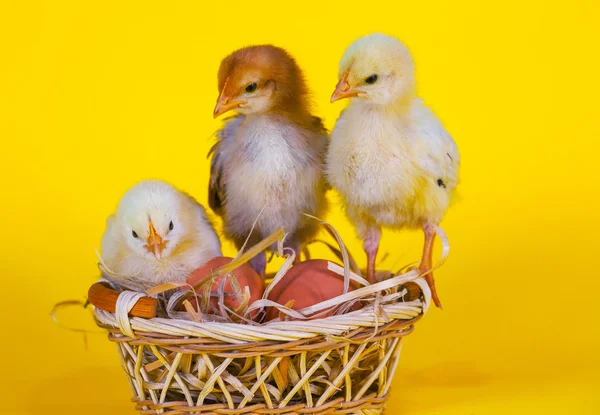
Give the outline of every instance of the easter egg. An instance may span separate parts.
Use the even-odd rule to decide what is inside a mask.
[[[261,298],[264,292],[264,285],[262,279],[250,265],[243,264],[231,272],[237,280],[242,291],[249,286],[250,296],[249,305]],[[192,285],[198,282],[212,271],[231,262],[233,258],[223,257],[215,257],[200,267],[195,270],[187,277],[186,282]],[[229,277],[224,284],[224,304],[229,308],[233,310],[237,309],[240,305],[235,294],[234,288]],[[222,276],[214,280],[211,290],[211,303],[214,307],[218,307],[218,291],[222,280],[227,276]],[[201,292],[202,288],[198,290]]]
[[[328,269],[328,260],[315,259],[305,261],[295,265],[290,268],[281,281],[277,283],[269,294],[268,299],[285,306],[289,301],[293,300],[294,302],[291,308],[297,310],[312,306],[343,294],[344,286],[344,277]],[[279,310],[274,307],[267,307],[266,321],[272,320],[278,318],[279,314]],[[335,307],[317,317],[322,318],[330,316],[334,313]],[[358,284],[351,280],[349,290],[351,291],[358,288]]]

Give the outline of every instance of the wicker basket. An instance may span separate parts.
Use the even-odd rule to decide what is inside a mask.
[[[229,415],[270,414],[382,414],[402,347],[402,338],[412,332],[414,325],[426,310],[430,295],[427,285],[418,278],[416,271],[411,271],[368,287],[371,293],[376,291],[375,300],[359,310],[316,320],[275,321],[260,325],[245,325],[233,323],[203,322],[164,318],[146,319],[127,315],[144,294],[125,290],[119,294],[114,314],[95,307],[96,324],[108,331],[110,340],[116,343],[123,368],[127,374],[134,394],[133,401],[142,414],[168,413],[173,414],[225,414]]]

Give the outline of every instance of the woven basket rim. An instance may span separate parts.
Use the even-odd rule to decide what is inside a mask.
[[[112,328],[119,329],[125,336],[134,337],[141,335],[162,336],[186,338],[206,338],[229,344],[242,344],[265,341],[276,342],[287,342],[324,336],[341,336],[359,328],[371,329],[375,332],[387,323],[397,320],[402,320],[408,322],[415,321],[427,311],[431,295],[427,282],[416,277],[409,277],[403,282],[410,281],[419,285],[423,294],[424,302],[419,299],[406,302],[401,301],[380,305],[370,304],[358,310],[339,315],[307,320],[272,321],[254,325],[229,322],[200,322],[174,318],[157,317],[150,319],[127,316],[128,312],[143,294],[124,291],[119,297],[117,311],[113,313],[94,307],[94,314],[98,325],[104,329]]]

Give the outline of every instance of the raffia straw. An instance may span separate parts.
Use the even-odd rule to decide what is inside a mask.
[[[386,290],[412,280],[418,278],[417,272],[414,271],[371,285],[361,277],[348,270],[348,278],[365,286],[365,287],[332,298],[323,302],[296,311],[278,303],[265,299],[255,301],[249,308],[248,312],[261,308],[272,307],[277,308],[280,312],[285,314],[292,318],[300,320],[315,319],[328,312],[332,308],[353,300],[363,299],[367,300],[368,296],[373,295],[381,291]],[[343,271],[339,265],[329,262],[327,268],[341,275]],[[397,298],[401,295],[396,293],[396,297],[392,298],[386,297],[387,302]]]
[[[283,228],[278,228],[277,230],[257,244],[252,247],[229,263],[219,268],[211,273],[213,277],[219,277],[234,270],[247,262],[255,256],[266,249],[283,236],[284,232]],[[196,289],[203,285],[208,278],[205,277],[205,281],[200,281],[193,286]]]
[[[411,280],[414,279],[416,273],[410,271],[409,273],[394,277],[384,281],[361,288],[322,302],[318,304],[299,310],[299,312],[305,315],[311,315],[319,311],[328,309],[345,302],[372,294],[395,287]],[[360,277],[354,274],[355,278]]]
[[[342,254],[344,269],[344,288],[343,293],[346,294],[349,289],[350,280],[348,276],[350,271],[349,259],[349,255],[344,243],[342,239],[333,226],[327,222],[309,214],[305,213],[303,214],[308,217],[318,221],[327,228],[334,237],[340,246],[340,250]]]
[[[312,243],[320,243],[324,245],[343,263],[343,257],[341,251],[334,246],[330,243],[322,239],[318,239],[311,242]],[[355,273],[359,274],[361,271],[351,254],[348,251],[350,269]]]
[[[365,279],[359,275],[353,272],[349,272],[348,275],[350,279],[351,280],[360,284],[364,286],[367,286],[371,284]],[[335,263],[331,262],[328,262],[328,269],[340,275],[344,275],[345,270],[344,269],[344,268]]]
[[[284,235],[284,231],[283,228],[278,228],[277,230],[267,237],[230,262],[210,272],[193,285],[194,292],[198,290],[209,281],[211,281],[231,272],[242,265],[246,263],[255,256],[269,247]],[[185,300],[194,295],[193,292],[187,292],[178,298],[178,303],[175,304],[175,309]]]
[[[68,326],[61,322],[56,314],[61,310],[74,306],[79,306],[83,309],[86,309],[89,303],[87,301],[75,300],[68,300],[66,301],[59,302],[54,305],[50,313],[51,318],[57,325],[63,329],[73,332],[87,334],[104,334],[104,331],[99,331],[84,329]],[[84,340],[87,345],[87,340],[85,337]]]
[[[178,282],[180,281],[172,281],[147,289],[146,292],[149,296],[155,296],[164,292],[191,285],[184,281]]]
[[[342,240],[338,233],[332,225],[328,224],[326,227],[326,231],[337,241],[340,246],[340,250],[339,253],[341,256],[339,260],[344,261],[343,251],[341,250],[342,244],[345,247]],[[353,257],[350,252],[346,250],[346,254],[349,262],[352,269],[356,274],[360,273],[361,271]],[[333,246],[325,242],[325,243],[333,249]],[[341,246],[340,241],[342,241]]]
[[[190,300],[184,300],[183,304],[187,312],[191,317],[192,321],[196,321],[201,322],[203,321],[201,313],[197,312],[189,301]]]
[[[263,299],[253,302],[245,313],[248,314],[255,310],[269,307],[273,307],[277,308],[280,312],[285,314],[295,319],[305,319],[309,318],[297,311],[271,300],[266,299]]]
[[[439,238],[442,244],[442,252],[438,261],[434,267],[432,267],[432,271],[441,267],[447,260],[449,256],[450,248],[449,240],[444,230],[439,226],[435,225],[434,230]]]
[[[218,306],[218,310],[222,316],[226,318],[228,317],[227,308],[225,305],[225,291],[224,287],[227,280],[231,275],[232,274],[225,274],[221,280],[219,286],[217,290],[217,294],[218,300],[217,302]]]
[[[234,260],[238,259],[240,255],[244,252],[246,247],[255,228],[266,207],[266,204],[261,210],[255,219],[248,234],[244,243],[234,258]]]
[[[294,262],[296,257],[296,253],[292,249],[286,248],[289,253],[286,259],[274,277],[272,282],[268,286],[263,295],[263,299],[267,298],[272,290],[281,280],[285,275]],[[285,249],[284,254],[285,256]]]

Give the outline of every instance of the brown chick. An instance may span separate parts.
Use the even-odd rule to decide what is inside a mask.
[[[213,155],[209,188],[209,205],[224,220],[224,233],[240,248],[250,233],[253,223],[260,216],[249,243],[254,244],[282,226],[288,235],[284,243],[299,255],[304,243],[312,239],[318,231],[318,223],[302,214],[306,213],[317,216],[323,216],[327,207],[325,198],[326,186],[323,174],[327,139],[327,133],[320,119],[310,113],[309,92],[301,70],[293,58],[283,49],[270,45],[245,47],[232,53],[221,62],[218,77],[219,96],[214,112],[214,118],[233,110],[239,114],[228,119],[218,134],[219,139],[211,151]],[[264,252],[252,260],[251,265],[261,275],[265,275],[266,257]]]

